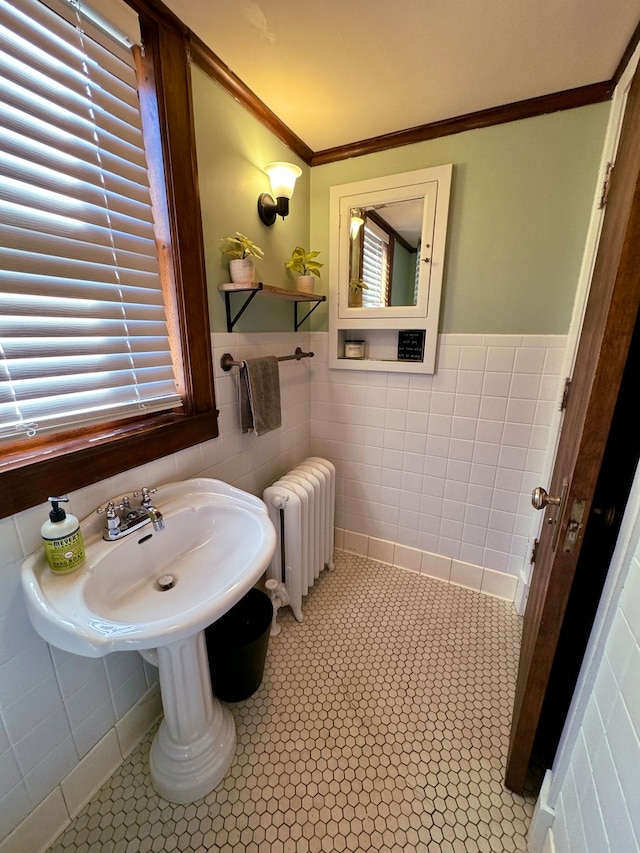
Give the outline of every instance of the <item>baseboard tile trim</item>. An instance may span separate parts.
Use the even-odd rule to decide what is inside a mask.
[[[553,831],[551,827],[547,833],[542,853],[556,853],[556,847],[554,841]]]
[[[127,757],[155,724],[162,714],[162,707],[159,683],[151,686],[143,697],[116,723],[115,730],[123,759]]]
[[[62,781],[47,796],[0,844],[0,853],[45,853],[87,803],[118,768],[132,750],[143,738],[157,721],[162,712],[159,684],[154,684],[121,720],[117,722]]]
[[[508,574],[434,553],[424,551],[337,527],[335,533],[335,545],[336,549],[366,557],[375,561],[399,568],[416,572],[434,579],[476,590],[490,596],[504,599],[513,602],[518,588],[518,578]]]
[[[60,786],[56,786],[47,796],[0,844],[0,853],[45,853],[57,838],[70,823],[70,818]]]
[[[123,759],[119,746],[115,730],[111,728],[101,739],[80,761],[76,766],[60,784],[67,810],[71,819],[75,818],[86,804],[120,765]]]
[[[547,770],[544,777],[534,811],[527,838],[529,853],[554,853],[555,847],[553,836],[553,824],[555,820],[555,809],[550,806],[548,798],[553,775],[551,770]]]
[[[517,580],[517,584],[514,599],[514,604],[517,614],[523,617],[525,610],[529,592],[529,583],[524,577],[522,572]]]

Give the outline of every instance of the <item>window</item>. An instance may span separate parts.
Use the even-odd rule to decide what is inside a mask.
[[[3,262],[0,266],[0,304],[6,319],[0,362],[0,473],[10,506],[2,506],[4,514],[41,502],[50,493],[72,489],[216,435],[201,233],[193,157],[188,68],[183,36],[164,20],[143,20],[144,52],[137,55],[141,100],[136,92],[136,67],[129,51],[86,19],[77,27],[75,10],[63,0],[0,0],[0,158]],[[159,233],[152,230],[143,141],[143,121],[156,181],[152,193],[159,218]],[[168,198],[164,196],[162,154],[173,170],[166,173]]]
[[[367,218],[363,230],[362,273],[361,277],[367,286],[363,293],[363,307],[383,307],[389,303],[389,273],[390,269],[389,254],[389,235],[377,224]]]
[[[132,53],[108,34],[97,32],[85,18],[80,29],[37,1],[25,4],[25,11],[0,7],[0,66],[3,101],[0,105],[0,175],[6,188],[0,201],[2,242],[0,250],[0,441],[58,429],[181,406],[173,369],[156,248],[135,68]]]

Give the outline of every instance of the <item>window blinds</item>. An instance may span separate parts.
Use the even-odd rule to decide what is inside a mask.
[[[367,220],[364,227],[362,270],[362,279],[368,287],[363,292],[363,307],[385,307],[387,303],[387,292],[389,281],[389,272],[388,251],[389,235],[375,224]]]
[[[156,250],[135,72],[131,52],[70,7],[54,12],[56,0],[0,0],[0,438],[4,439],[173,408],[181,404],[173,372]]]

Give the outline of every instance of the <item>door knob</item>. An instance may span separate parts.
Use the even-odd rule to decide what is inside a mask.
[[[540,486],[535,488],[532,492],[531,502],[533,507],[538,510],[542,510],[548,505],[559,506],[561,502],[561,497],[553,496],[549,495],[543,487]]]
[[[606,508],[593,507],[591,511],[593,515],[599,516],[605,525],[609,526],[613,526],[616,516],[616,506],[611,506]]]

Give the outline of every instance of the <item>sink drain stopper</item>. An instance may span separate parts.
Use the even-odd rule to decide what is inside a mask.
[[[157,581],[157,586],[160,591],[166,591],[172,589],[176,583],[176,578],[172,575],[168,574],[160,577]]]

